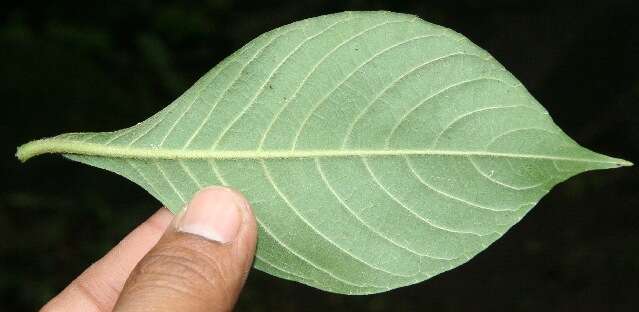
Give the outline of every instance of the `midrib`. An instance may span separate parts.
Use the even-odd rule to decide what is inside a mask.
[[[153,148],[144,148],[120,146],[108,146],[100,144],[73,141],[54,138],[49,138],[30,142],[18,148],[17,156],[21,161],[25,161],[34,156],[47,153],[57,153],[122,158],[151,159],[204,159],[221,160],[244,159],[280,159],[303,158],[352,157],[408,156],[422,155],[445,156],[473,156],[503,158],[567,161],[592,163],[613,164],[620,166],[627,166],[632,164],[624,160],[612,158],[604,159],[575,158],[547,155],[540,155],[478,151],[432,150],[411,150],[407,149],[395,150],[268,150],[252,151],[248,150],[240,151],[190,150]]]

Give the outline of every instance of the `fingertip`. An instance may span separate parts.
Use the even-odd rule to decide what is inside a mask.
[[[195,235],[223,244],[227,244],[233,242],[241,232],[247,212],[248,203],[244,196],[225,187],[219,187],[208,187],[197,192],[176,219],[175,226],[178,232],[186,233]]]

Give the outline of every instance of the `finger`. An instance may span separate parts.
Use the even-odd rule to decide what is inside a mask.
[[[174,217],[166,208],[161,208],[156,213],[135,229],[108,253],[102,258],[93,264],[72,282],[58,295],[51,300],[43,307],[41,311],[111,311],[123,287],[126,280],[135,266],[142,258],[158,241]]]
[[[159,242],[138,264],[127,281],[115,307],[115,311],[228,311],[232,309],[242,288],[253,259],[256,241],[256,223],[248,203],[238,192],[223,187],[208,187],[197,193],[182,213],[178,215]]]

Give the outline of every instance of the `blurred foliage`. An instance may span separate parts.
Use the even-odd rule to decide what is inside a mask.
[[[169,2],[170,1],[29,1],[4,5],[0,11],[1,108],[3,117],[0,126],[3,184],[0,193],[0,311],[34,310],[60,291],[64,286],[157,208],[157,201],[134,185],[115,175],[48,156],[20,165],[13,156],[16,146],[31,139],[72,131],[95,131],[120,129],[142,120],[162,108],[219,61],[262,32],[299,19],[345,10],[384,9],[415,14],[425,19],[455,29],[489,51],[525,84],[569,135],[591,149],[637,162],[639,158],[639,17],[632,1],[480,1],[310,0],[257,2],[222,0]],[[465,266],[420,284],[378,295],[359,297],[333,295],[253,271],[237,308],[242,311],[348,310],[352,311],[473,310],[629,311],[637,309],[639,258],[639,183],[637,166],[627,169],[583,174],[557,187],[526,218],[497,243]]]

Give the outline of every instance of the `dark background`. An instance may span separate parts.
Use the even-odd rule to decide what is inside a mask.
[[[300,19],[338,11],[383,9],[420,15],[423,19],[455,29],[491,53],[524,83],[571,137],[592,150],[639,162],[639,14],[629,1],[534,1],[534,5],[513,1],[343,1],[246,1],[214,0],[198,2],[106,1],[29,1],[0,8],[0,119],[2,183],[0,190],[0,311],[34,310],[43,304],[158,207],[159,203],[142,189],[116,175],[55,157],[42,157],[21,165],[13,156],[16,146],[29,140],[71,131],[102,131],[122,128],[144,119],[168,104],[215,64],[259,34]],[[423,310],[440,311],[505,310],[542,311],[636,311],[639,306],[639,169],[633,168],[584,173],[557,186],[520,224],[469,263],[422,283],[381,294],[357,297],[334,295],[253,271],[237,306],[240,311],[348,310],[353,311]]]

